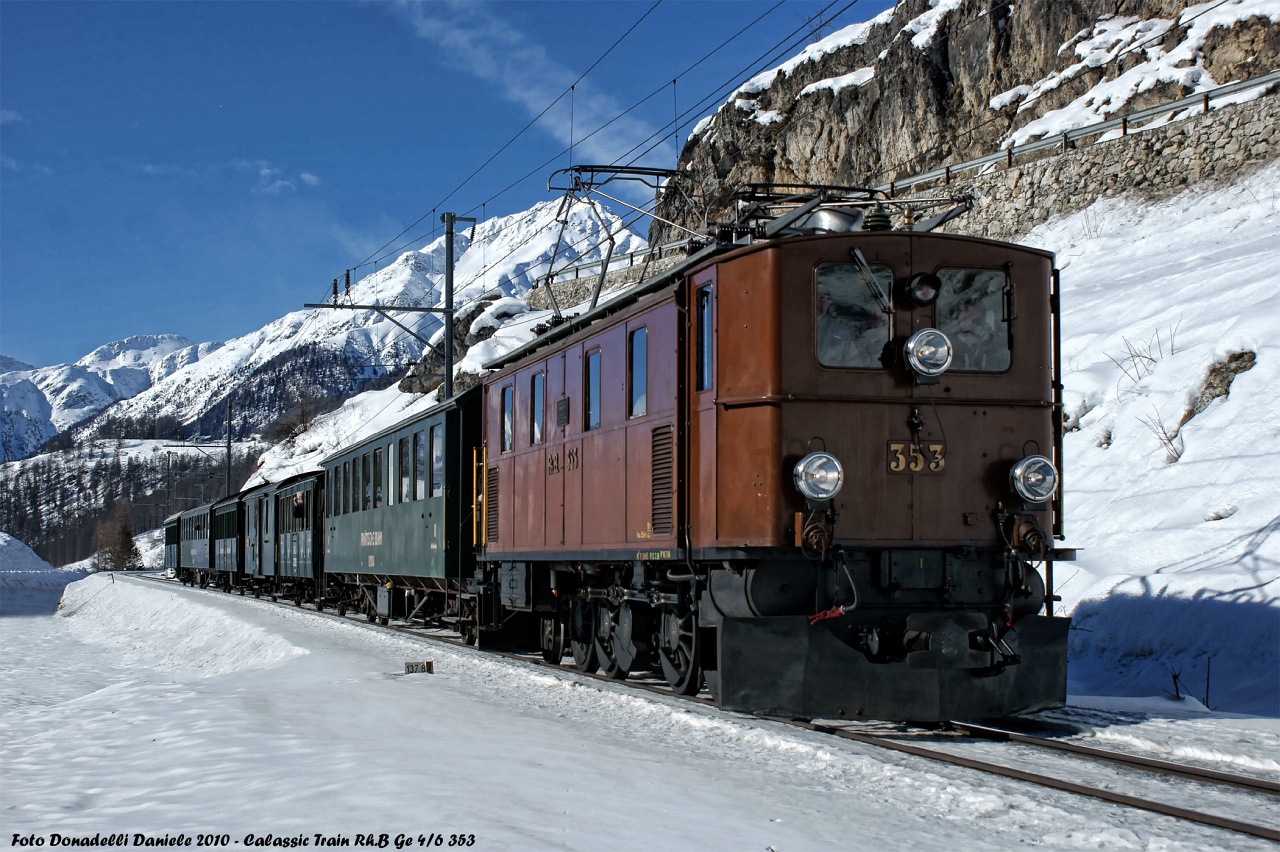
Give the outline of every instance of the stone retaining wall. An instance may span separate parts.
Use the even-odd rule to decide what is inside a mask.
[[[683,249],[673,249],[661,258],[654,258],[646,265],[642,263],[609,271],[602,289],[602,294],[631,286],[674,266],[687,257]],[[557,280],[553,285],[556,300],[561,310],[566,311],[570,308],[590,299],[598,278],[598,269],[584,270],[582,277]],[[525,298],[532,308],[551,309],[551,300],[546,287],[542,286],[528,292]]]
[[[1018,161],[987,174],[952,179],[949,185],[938,183],[921,191],[913,187],[913,196],[945,191],[974,194],[976,208],[938,230],[1014,241],[1045,220],[1081,210],[1099,198],[1118,195],[1135,190],[1159,198],[1206,180],[1226,182],[1277,157],[1276,133],[1280,125],[1280,97],[1272,94],[1241,104],[1221,107],[1188,119],[1147,130],[1130,130],[1129,135],[1087,144],[1029,162]]]

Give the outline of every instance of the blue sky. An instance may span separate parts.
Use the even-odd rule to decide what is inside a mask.
[[[804,32],[773,48],[825,8],[838,15],[822,34],[881,12],[887,1],[683,2],[576,2],[360,3],[336,2],[4,2],[0,3],[0,353],[40,366],[73,362],[100,345],[135,334],[178,333],[199,342],[237,337],[325,295],[330,282],[411,227],[393,246],[426,244],[443,211],[502,216],[554,197],[546,191],[547,174],[570,163],[561,150],[654,92],[658,94],[576,150],[573,162],[611,163],[655,133],[661,142],[644,164],[673,166],[672,116],[713,98],[681,120],[680,138],[727,97],[727,86],[798,51],[810,38]],[[639,20],[634,30],[575,87],[571,103],[565,97],[468,183],[458,186],[558,97]],[[765,12],[764,19],[671,87],[671,80]]]

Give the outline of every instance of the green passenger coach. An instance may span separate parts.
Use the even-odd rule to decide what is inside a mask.
[[[469,391],[325,460],[325,599],[344,613],[351,608],[365,613],[370,621],[396,618],[445,620],[457,624],[459,617],[472,618],[463,588],[464,570],[469,573],[474,549],[470,520],[460,518],[464,510],[470,516],[470,459],[462,456],[478,443],[473,437],[479,434],[479,393]]]

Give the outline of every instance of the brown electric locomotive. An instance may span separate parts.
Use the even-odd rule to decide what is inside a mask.
[[[474,506],[482,536],[473,586],[483,627],[533,623],[545,658],[621,678],[644,669],[660,670],[678,693],[692,694],[705,683],[721,706],[755,714],[924,721],[995,716],[1060,706],[1065,698],[1067,619],[1052,616],[1052,564],[1072,554],[1052,547],[1061,530],[1057,277],[1051,253],[1002,242],[928,232],[944,215],[906,230],[892,229],[896,204],[867,191],[755,187],[744,200],[742,217],[679,267],[547,332],[494,364],[484,383],[483,445]]]

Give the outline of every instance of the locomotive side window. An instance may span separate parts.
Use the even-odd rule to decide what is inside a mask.
[[[1001,270],[953,268],[938,270],[941,287],[936,304],[936,326],[953,341],[955,352],[952,371],[1005,372],[1011,364],[1007,318],[1004,311],[1005,295],[1009,285],[1007,275]]]
[[[697,289],[695,300],[697,345],[696,352],[696,390],[703,391],[711,388],[713,372],[712,333],[712,309],[711,286],[707,285]]]
[[[508,385],[501,390],[501,452],[510,452],[513,447],[514,428],[513,419],[514,415],[513,406],[513,386]]]
[[[600,414],[601,382],[600,369],[601,351],[597,349],[586,356],[584,381],[585,389],[585,400],[584,411],[585,415],[584,430],[589,431],[599,428],[601,423]]]
[[[431,471],[431,496],[438,497],[443,495],[443,474],[445,449],[444,440],[443,424],[437,423],[431,427],[430,433],[431,437],[432,464]]]
[[[647,329],[642,327],[632,332],[630,339],[629,376],[629,417],[644,416],[647,412]]]
[[[531,381],[531,414],[530,421],[531,425],[530,442],[532,446],[543,443],[545,410],[545,381],[546,375],[543,371],[533,374]]]
[[[861,274],[853,263],[823,263],[817,268],[815,309],[816,349],[819,362],[824,366],[847,368],[881,368],[884,364],[882,357],[890,341],[889,317],[880,301],[883,296],[893,292],[893,272],[888,266],[870,266],[878,292]]]

